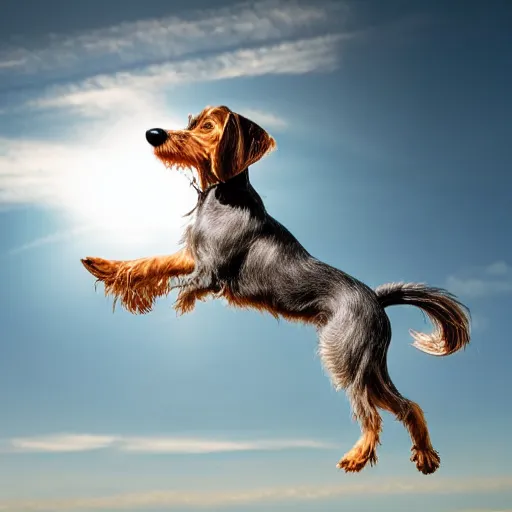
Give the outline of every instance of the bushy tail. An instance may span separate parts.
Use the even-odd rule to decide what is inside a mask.
[[[423,284],[409,283],[388,283],[375,288],[375,292],[381,305],[385,307],[396,305],[411,305],[420,308],[429,318],[434,326],[434,331],[430,334],[421,333],[409,330],[414,340],[413,346],[428,354],[438,356],[446,356],[454,353],[468,345],[470,340],[470,310],[465,306],[453,295],[444,289],[429,287]]]

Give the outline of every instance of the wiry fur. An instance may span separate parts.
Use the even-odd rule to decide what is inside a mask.
[[[255,162],[274,147],[274,141],[262,128],[224,107],[207,108],[201,115],[192,119],[185,131],[167,132],[158,129],[148,133],[148,140],[155,146],[155,154],[167,164],[195,168],[198,172],[200,187],[194,221],[184,233],[184,249],[173,255],[130,261],[115,261],[93,258],[82,259],[86,268],[105,285],[105,291],[132,313],[148,313],[157,297],[165,295],[175,286],[180,290],[174,307],[180,314],[193,310],[196,301],[212,295],[226,299],[233,306],[255,308],[272,314],[314,325],[319,333],[319,355],[336,388],[345,390],[362,431],[362,436],[337,465],[348,472],[360,471],[367,463],[376,464],[381,424],[379,409],[390,411],[409,431],[413,443],[411,459],[423,474],[433,473],[441,462],[431,443],[425,418],[419,405],[402,396],[391,381],[387,367],[387,353],[391,338],[391,326],[384,308],[394,305],[408,304],[418,307],[428,315],[436,329],[430,334],[413,333],[415,347],[429,354],[445,356],[464,348],[469,342],[469,312],[457,299],[445,290],[412,283],[385,284],[374,290],[347,274],[313,257],[284,226],[268,214],[261,198],[250,183],[248,165]]]

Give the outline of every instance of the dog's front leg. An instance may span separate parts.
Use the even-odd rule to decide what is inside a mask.
[[[192,273],[195,267],[194,259],[186,248],[170,255],[150,257],[133,260],[110,260],[93,257],[88,257],[81,260],[85,268],[99,281],[103,282],[106,295],[114,296],[114,307],[118,300],[123,307],[133,314],[147,314],[153,307],[156,298],[167,294],[171,289],[171,279]]]
[[[180,284],[180,290],[175,303],[174,308],[179,316],[190,312],[194,309],[196,301],[203,301],[209,296],[221,293],[221,287],[217,284],[215,279],[212,279],[212,275],[208,273],[204,273],[200,267],[196,267],[195,272],[185,277]]]

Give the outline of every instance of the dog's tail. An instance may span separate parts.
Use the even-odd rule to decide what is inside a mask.
[[[434,331],[430,334],[421,333],[409,330],[414,340],[413,346],[428,354],[436,356],[446,356],[454,353],[468,345],[470,340],[470,313],[468,308],[464,305],[453,295],[444,289],[431,287],[422,284],[412,283],[388,283],[375,288],[375,292],[382,307],[397,305],[410,305],[418,307],[427,315],[434,325]]]

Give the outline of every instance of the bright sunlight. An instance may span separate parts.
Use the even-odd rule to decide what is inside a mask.
[[[19,144],[9,144],[0,163],[0,172],[16,171],[12,178],[11,190],[23,190],[23,195],[6,197],[10,202],[19,203],[39,198],[39,202],[59,211],[71,221],[72,227],[91,229],[114,243],[131,244],[158,237],[158,233],[181,230],[186,221],[183,217],[195,204],[196,193],[183,173],[165,167],[153,154],[152,148],[145,139],[146,130],[155,127],[170,129],[185,126],[186,114],[168,115],[170,109],[161,98],[149,98],[135,90],[108,90],[109,97],[98,96],[98,91],[63,98],[78,114],[66,142],[56,143],[40,139],[25,141]]]

